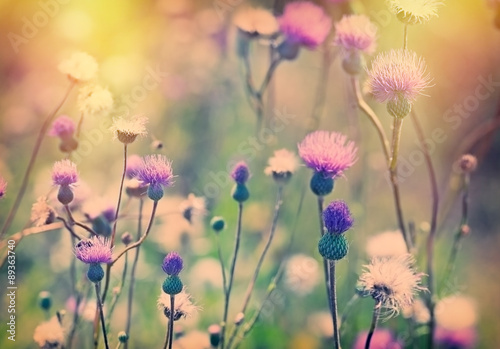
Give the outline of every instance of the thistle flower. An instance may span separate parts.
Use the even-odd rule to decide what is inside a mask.
[[[298,159],[294,153],[286,149],[282,149],[280,150],[274,151],[274,156],[268,159],[268,165],[263,172],[267,175],[272,175],[275,180],[279,182],[284,182],[288,181],[299,165]]]
[[[297,1],[288,3],[285,7],[282,15],[278,19],[281,32],[285,35],[287,43],[295,44],[299,46],[305,46],[306,48],[313,49],[320,45],[326,38],[331,28],[331,18],[326,14],[322,8],[308,1]]]
[[[233,24],[240,30],[251,36],[256,36],[261,35],[266,36],[270,36],[278,32],[279,28],[278,22],[271,12],[263,8],[250,6],[244,6],[236,12],[233,18]]]
[[[64,60],[59,64],[58,68],[60,72],[68,76],[69,79],[78,82],[85,82],[94,79],[97,73],[98,67],[97,61],[91,56],[86,53],[82,52],[76,52],[71,55],[69,59]]]
[[[398,314],[402,308],[412,305],[414,300],[414,295],[421,290],[427,290],[421,284],[422,273],[417,273],[414,267],[414,258],[409,254],[393,257],[373,258],[370,264],[364,266],[365,270],[359,279],[358,287],[364,295],[372,297],[376,302],[380,302],[382,307],[386,309],[388,318]]]
[[[437,8],[444,3],[438,0],[387,0],[388,6],[391,12],[397,16],[400,21],[406,24],[420,24],[429,21],[433,17],[437,17]]]
[[[109,90],[98,85],[88,85],[82,87],[79,91],[77,99],[77,105],[79,110],[84,116],[88,116],[93,115],[98,117],[103,116],[110,112],[113,106],[113,98]]]
[[[83,262],[87,264],[97,264],[102,263],[109,264],[112,260],[112,249],[110,241],[101,237],[94,236],[90,239],[84,240],[79,241],[74,247],[74,251],[76,258]]]
[[[128,179],[129,178],[130,179],[135,178],[138,172],[142,165],[143,164],[142,159],[139,155],[133,154],[127,157],[127,163],[125,172]]]
[[[340,133],[323,131],[316,131],[307,135],[302,142],[298,144],[299,155],[308,167],[312,169],[316,172],[321,173],[324,177],[335,178],[343,175],[343,172],[354,164],[356,160],[356,155],[357,149],[353,141],[348,141],[346,136]]]
[[[318,284],[320,280],[320,270],[317,260],[311,257],[303,254],[297,254],[292,256],[287,260],[285,270],[285,284],[290,290],[300,296],[304,296],[312,292]]]
[[[164,272],[168,275],[175,275],[175,276],[179,274],[183,268],[183,261],[179,254],[176,252],[170,252],[164,259],[162,264],[162,268]]]
[[[373,334],[370,345],[370,349],[403,349],[403,344],[396,339],[391,331],[387,329],[376,329]],[[353,349],[364,349],[366,341],[368,335],[368,331],[363,331],[357,335],[356,339],[353,346]]]
[[[185,287],[181,292],[175,295],[174,312],[173,317],[174,321],[194,315],[200,308],[193,304],[192,300],[191,295],[187,293]],[[164,315],[168,318],[170,318],[171,306],[170,300],[170,296],[162,291],[157,302],[158,309],[162,311]]]
[[[344,15],[340,21],[335,24],[335,30],[334,45],[341,47],[345,52],[356,51],[360,51],[369,54],[374,53],[376,46],[376,41],[377,29],[376,25],[371,22],[367,16],[363,15]]]
[[[68,186],[73,184],[78,181],[78,176],[76,164],[67,159],[63,159],[65,160],[58,161],[54,164],[52,174],[52,180],[54,185],[64,186]]]
[[[65,341],[64,330],[59,321],[57,317],[53,317],[48,321],[42,323],[36,327],[34,333],[33,338],[40,348],[44,349],[51,348],[63,348]]]
[[[326,230],[330,233],[341,234],[345,232],[351,228],[353,224],[353,219],[350,212],[349,208],[345,202],[341,200],[337,200],[331,202],[323,212],[323,218]]]
[[[5,196],[7,187],[7,183],[4,179],[4,178],[0,176],[0,199],[3,199]]]
[[[477,336],[477,330],[474,328],[467,328],[459,330],[448,330],[438,326],[437,327],[434,333],[434,339],[435,343],[439,345],[439,348],[450,349],[471,349],[476,348]]]
[[[61,115],[53,121],[51,128],[48,133],[49,136],[56,137],[64,138],[72,136],[75,131],[75,124],[72,119],[65,115]]]
[[[219,345],[221,337],[221,327],[217,324],[213,324],[209,326],[207,331],[208,331],[210,338],[210,345],[215,348],[217,348]]]
[[[429,84],[430,80],[428,75],[424,75],[426,67],[425,62],[421,57],[420,59],[414,51],[399,49],[379,54],[372,63],[372,67],[368,72],[367,86],[374,97],[379,103],[389,102],[388,107],[392,106],[405,105],[406,116],[411,109],[411,105],[422,92]]]
[[[248,180],[250,176],[250,172],[248,166],[245,161],[239,161],[233,168],[231,172],[231,176],[234,181],[238,184],[245,184]]]
[[[48,206],[47,197],[41,195],[37,200],[32,206],[30,219],[34,226],[39,227],[48,224],[55,222],[56,213],[54,209],[49,205]]]
[[[149,185],[148,190],[148,195],[152,200],[157,201],[163,197],[163,187],[169,187],[173,185],[173,177],[171,163],[165,156],[156,154],[143,157],[142,164],[137,173],[136,178],[141,181],[145,185]]]
[[[369,238],[366,244],[365,250],[367,254],[370,258],[377,257],[386,257],[397,256],[402,255],[407,253],[406,244],[402,235],[400,231],[387,231],[376,235]]]
[[[196,197],[194,194],[190,193],[186,200],[182,201],[180,205],[180,209],[184,218],[190,223],[193,223],[193,218],[198,217],[203,217],[207,213],[206,206],[205,197]]]
[[[146,136],[147,132],[145,125],[149,120],[145,117],[138,116],[130,119],[118,118],[113,119],[113,123],[110,129],[114,135],[114,139],[117,139],[124,144],[129,144],[135,141],[138,136]]]

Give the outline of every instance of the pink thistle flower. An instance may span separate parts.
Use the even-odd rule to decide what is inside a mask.
[[[67,116],[66,115],[62,115],[55,119],[48,134],[49,136],[56,137],[64,138],[70,136],[75,132],[75,124],[73,120]]]
[[[302,45],[310,49],[314,49],[324,41],[330,31],[332,25],[330,17],[326,14],[322,8],[308,1],[295,1],[287,4],[284,10],[283,15],[278,18],[280,29],[288,41]]]
[[[346,15],[337,23],[335,25],[335,32],[334,45],[342,47],[346,52],[359,50],[365,53],[370,54],[374,52],[376,47],[376,43],[377,27],[371,22],[367,16],[363,15]]]
[[[78,176],[77,169],[75,164],[69,160],[65,159],[57,162],[54,164],[52,174],[52,180],[54,185],[68,186],[77,182],[78,180]]]
[[[308,167],[319,173],[331,178],[342,176],[344,171],[350,167],[355,163],[357,149],[353,141],[347,141],[347,137],[341,133],[322,131],[316,131],[307,135],[302,142],[298,144],[299,155]]]
[[[403,344],[396,340],[396,339],[391,331],[387,329],[376,329],[373,334],[373,336],[370,345],[370,349],[403,349]],[[364,349],[366,341],[368,335],[368,331],[364,331],[359,333],[357,337],[353,346],[353,349]]]
[[[142,165],[139,169],[137,173],[137,178],[145,184],[148,184],[153,186],[158,185],[169,187],[173,184],[173,177],[171,163],[165,156],[156,154],[144,157],[142,161]]]
[[[241,184],[245,184],[248,180],[250,177],[250,172],[248,166],[245,161],[239,161],[233,168],[231,174],[232,179],[237,183]]]
[[[7,183],[3,178],[3,177],[0,176],[0,199],[4,198],[6,193]]]
[[[88,264],[110,263],[112,260],[112,251],[113,249],[109,240],[94,235],[91,239],[79,241],[74,247],[74,251],[76,258],[85,263]]]
[[[392,102],[396,103],[401,97],[410,102],[414,102],[424,89],[428,87],[430,80],[428,75],[424,75],[426,67],[424,59],[418,57],[416,53],[408,50],[399,49],[379,54],[373,61],[371,70],[368,71],[368,76],[367,85],[377,101],[381,103],[388,102]]]

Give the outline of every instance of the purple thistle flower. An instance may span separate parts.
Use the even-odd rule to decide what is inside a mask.
[[[286,37],[287,41],[302,45],[310,49],[314,49],[325,40],[331,28],[331,18],[326,14],[322,8],[308,1],[295,1],[287,4],[285,8],[282,16],[278,18],[280,29]]]
[[[308,167],[317,172],[321,173],[326,177],[336,178],[343,175],[343,171],[352,166],[355,162],[357,149],[353,141],[347,141],[347,137],[341,133],[322,131],[316,131],[307,135],[302,142],[298,144],[299,155]]]
[[[351,228],[353,224],[353,219],[350,212],[349,208],[345,202],[341,200],[337,200],[331,202],[323,212],[323,218],[325,226],[328,232],[332,233],[341,234],[345,232]]]
[[[69,160],[65,159],[65,160],[58,161],[54,164],[52,174],[52,180],[54,185],[68,186],[77,182],[78,180],[78,176],[77,169],[75,164]]]
[[[173,175],[172,171],[171,162],[163,155],[156,154],[154,155],[147,156],[142,159],[142,163],[137,172],[136,177],[144,184],[148,184],[153,187],[157,188],[163,186],[168,187],[172,186],[173,182]]]
[[[75,124],[73,120],[67,116],[66,115],[62,115],[55,119],[48,134],[49,136],[58,137],[64,138],[65,137],[71,136],[75,131]]]
[[[372,63],[372,67],[368,72],[367,85],[374,97],[379,103],[390,102],[396,102],[402,97],[410,102],[414,102],[424,89],[429,86],[430,79],[428,75],[424,75],[426,67],[424,59],[418,57],[416,53],[408,50],[399,49],[379,54]]]
[[[112,248],[109,240],[105,239],[101,237],[94,236],[90,239],[84,240],[79,241],[74,247],[74,251],[76,258],[83,262],[87,264],[110,263],[112,260]]]
[[[233,168],[231,172],[231,176],[236,183],[241,184],[245,184],[249,178],[250,174],[248,166],[245,161],[239,161]]]
[[[471,349],[476,346],[477,338],[477,330],[473,327],[457,329],[448,329],[438,326],[437,326],[434,337],[436,343],[440,345],[444,348],[452,348]]]
[[[183,261],[179,254],[176,252],[171,252],[167,254],[167,255],[164,259],[162,264],[162,268],[165,273],[169,275],[175,275],[175,276],[179,274],[183,268]]]
[[[335,33],[334,44],[341,47],[346,51],[354,51],[358,50],[370,54],[374,52],[376,47],[376,41],[377,27],[371,22],[367,16],[363,15],[345,15],[339,22],[335,24]]]
[[[129,156],[128,156],[127,160],[126,171],[126,176],[130,179],[135,178],[140,168],[142,167],[143,163],[142,159],[139,155],[133,154]]]
[[[4,198],[4,197],[6,193],[7,183],[4,179],[4,178],[0,176],[0,199]]]

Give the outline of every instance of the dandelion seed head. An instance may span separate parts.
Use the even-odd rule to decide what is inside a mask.
[[[52,124],[51,128],[48,133],[49,136],[55,137],[59,137],[63,138],[69,136],[71,136],[75,131],[75,124],[73,120],[67,116],[66,115],[62,115],[57,118],[56,118]]]
[[[76,164],[67,159],[63,159],[65,160],[58,161],[53,165],[52,176],[52,180],[54,185],[64,186],[68,186],[73,184],[78,181],[78,176]]]
[[[268,165],[265,169],[264,172],[266,175],[281,176],[289,177],[298,169],[299,163],[297,156],[292,152],[286,149],[281,149],[274,152],[274,156],[268,159]]]
[[[236,12],[233,18],[233,24],[242,31],[251,35],[260,35],[269,36],[278,32],[279,28],[278,22],[271,12],[263,8],[250,6],[244,6]]]
[[[410,102],[414,102],[419,95],[421,95],[423,90],[429,86],[430,78],[425,73],[426,68],[425,61],[417,56],[415,52],[408,50],[399,49],[382,53],[377,56],[372,63],[372,67],[368,72],[367,86],[369,87],[370,92],[378,102],[382,103],[390,101],[397,102],[401,96]]]
[[[334,45],[341,47],[347,52],[358,50],[371,55],[376,49],[376,43],[377,29],[376,25],[371,22],[367,16],[363,15],[345,15],[340,21],[335,24],[335,32]]]
[[[285,36],[288,41],[313,49],[323,43],[330,31],[332,25],[330,17],[325,13],[323,9],[319,6],[307,1],[297,1],[288,3],[285,7],[282,15],[278,19],[279,26],[281,31]]]
[[[248,180],[250,177],[250,172],[247,164],[245,161],[241,161],[239,162],[233,166],[233,168],[231,172],[231,177],[236,183],[241,184],[245,184]]]
[[[148,184],[155,187],[162,186],[169,187],[173,185],[173,175],[172,171],[171,162],[163,155],[156,154],[147,156],[142,159],[142,164],[139,169],[135,177],[144,184]]]
[[[92,238],[85,240],[80,241],[75,244],[74,251],[76,258],[83,262],[87,264],[97,264],[102,263],[109,264],[112,260],[112,251],[111,242],[107,239],[97,236],[93,236]]]
[[[420,24],[429,21],[433,17],[438,17],[437,10],[439,6],[443,5],[443,2],[438,0],[387,0],[387,4],[391,12],[398,16],[398,17],[403,23],[412,24]]]
[[[319,173],[332,178],[342,176],[344,171],[352,166],[355,162],[357,149],[353,141],[347,141],[347,137],[341,133],[322,131],[316,131],[307,135],[302,142],[298,144],[299,155],[308,167]]]
[[[174,308],[174,313],[173,317],[175,322],[181,318],[185,318],[189,317],[193,315],[201,309],[193,303],[191,295],[187,292],[185,287],[181,292],[175,295]],[[171,305],[170,296],[162,291],[157,302],[158,309],[162,311],[167,318],[170,318],[170,307]]]
[[[127,119],[123,118],[114,118],[112,126],[110,128],[114,135],[114,139],[118,139],[121,143],[127,144],[131,143],[135,140],[137,136],[144,136],[148,133],[145,126],[148,121],[147,117],[139,116],[135,116],[137,117]]]
[[[47,321],[43,322],[35,328],[33,338],[40,348],[63,348],[65,340],[64,330],[56,316]]]
[[[58,68],[60,72],[66,75],[71,79],[77,82],[85,82],[94,79],[96,75],[98,70],[98,66],[97,61],[93,57],[88,54],[84,52],[74,52],[68,59],[64,60],[59,64]]]
[[[402,255],[407,253],[406,244],[402,235],[399,230],[397,231],[387,231],[373,236],[368,238],[365,250],[367,254],[370,258],[377,257],[386,257],[397,256]]]
[[[108,89],[98,85],[86,85],[81,88],[78,95],[77,100],[77,105],[80,112],[85,116],[92,116],[92,115],[97,117],[104,116],[110,112],[113,106],[113,99],[112,95]]]
[[[33,222],[34,226],[39,227],[54,222],[56,214],[55,210],[49,205],[47,201],[47,197],[41,195],[37,200],[32,206],[30,218],[31,222]]]

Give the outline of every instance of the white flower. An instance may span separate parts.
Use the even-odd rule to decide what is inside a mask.
[[[335,24],[335,30],[334,45],[342,47],[346,51],[354,51],[358,50],[370,54],[374,52],[376,47],[376,43],[377,29],[376,25],[371,22],[367,16],[363,15],[344,15],[342,19]]]
[[[58,68],[62,73],[67,75],[71,79],[72,79],[78,82],[84,82],[89,81],[95,78],[98,69],[98,65],[95,59],[91,56],[86,53],[82,52],[76,52],[68,59],[64,60],[59,64]]]
[[[194,217],[201,217],[205,216],[207,212],[205,198],[203,197],[196,197],[194,194],[190,193],[186,200],[182,201],[180,205],[180,209],[182,213],[184,218],[190,223],[192,223]]]
[[[64,331],[57,318],[58,317],[54,317],[50,320],[42,323],[36,327],[34,333],[33,337],[34,341],[38,344],[40,348],[61,348],[64,344],[65,339],[64,336]]]
[[[415,294],[420,290],[427,290],[421,284],[422,273],[417,273],[413,266],[415,260],[410,254],[406,254],[395,257],[379,257],[373,258],[370,264],[364,266],[366,270],[360,277],[358,285],[360,290],[366,295],[371,297],[384,308],[387,310],[387,317],[397,315],[402,308],[407,307],[413,304]]]
[[[289,178],[297,169],[299,165],[298,157],[292,152],[286,149],[281,149],[274,152],[274,156],[268,159],[268,165],[263,172],[267,175],[273,175],[274,178],[279,177]]]
[[[47,197],[42,196],[37,199],[37,202],[32,205],[31,214],[30,219],[36,227],[39,227],[53,222],[55,218],[55,211],[52,207],[48,205],[47,201]]]
[[[441,299],[437,304],[435,310],[436,321],[437,325],[447,330],[460,330],[472,327],[476,324],[478,317],[475,301],[469,297],[461,295],[454,295]]]
[[[279,26],[277,21],[275,17],[268,10],[261,8],[249,6],[245,6],[239,10],[234,16],[233,21],[234,25],[241,30],[250,34],[267,35],[271,35],[279,31]]]
[[[147,117],[139,116],[135,116],[137,117],[127,119],[123,118],[114,118],[113,123],[110,129],[114,135],[114,139],[118,139],[121,143],[127,144],[131,143],[135,140],[137,136],[146,136],[147,132],[145,125],[148,121]]]
[[[92,115],[99,116],[103,116],[110,112],[113,106],[113,98],[109,90],[98,85],[86,85],[81,88],[77,100],[77,104],[79,111],[83,113],[84,116]]]
[[[388,8],[404,23],[413,24],[422,23],[428,21],[433,17],[437,17],[437,8],[444,3],[438,0],[387,0]]]
[[[187,293],[185,287],[179,294],[175,295],[174,304],[175,309],[174,314],[174,321],[178,320],[182,317],[186,318],[191,316],[200,309],[199,307],[193,304],[191,300],[191,295]],[[171,305],[170,295],[165,293],[162,291],[158,299],[157,303],[158,309],[163,311],[164,315],[168,318],[170,317],[170,303]]]
[[[287,260],[285,274],[285,284],[295,293],[301,296],[307,295],[312,292],[319,282],[320,276],[318,262],[312,257],[302,254],[296,254]]]
[[[376,235],[368,239],[366,246],[366,251],[367,255],[371,258],[376,257],[383,257],[398,256],[407,253],[406,245],[403,237],[400,231],[388,231]]]

